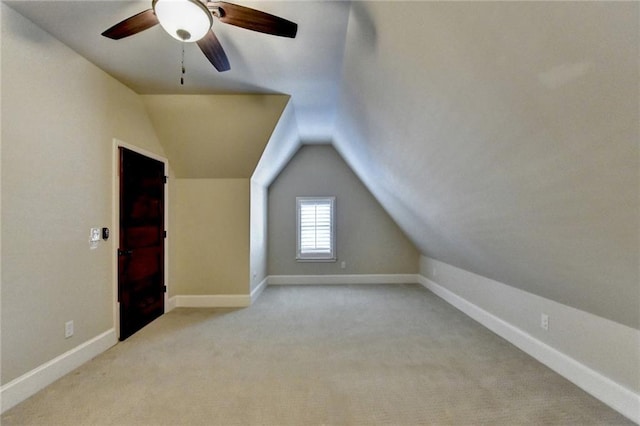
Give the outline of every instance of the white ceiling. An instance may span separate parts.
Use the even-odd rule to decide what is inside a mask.
[[[184,44],[186,72],[184,86],[180,85],[182,45],[157,26],[128,38],[116,41],[101,36],[102,31],[128,17],[151,7],[151,0],[139,1],[39,1],[21,0],[5,2],[17,11],[95,64],[140,94],[282,93],[290,95],[296,114],[300,137],[305,142],[328,141],[333,133],[333,122],[338,93],[350,6],[350,2],[320,1],[238,1],[234,3],[267,12],[298,23],[298,33],[295,39],[283,38],[255,32],[214,21],[213,28],[225,50],[231,65],[231,71],[220,73],[215,70],[194,43]]]

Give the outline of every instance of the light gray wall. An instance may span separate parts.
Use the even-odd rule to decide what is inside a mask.
[[[298,125],[293,105],[290,101],[286,106],[275,128],[252,176],[251,181],[250,232],[250,280],[252,292],[268,275],[268,248],[267,241],[268,223],[267,219],[268,213],[268,186],[277,177],[278,173],[288,162],[300,146],[298,131]]]
[[[2,91],[2,179],[1,183],[2,281],[1,331],[2,339],[2,385],[114,327],[114,284],[113,267],[114,253],[113,238],[91,251],[88,240],[90,227],[112,226],[113,142],[115,138],[164,156],[139,96],[56,40],[2,3],[1,7]],[[68,339],[64,339],[64,323],[74,320],[75,335]]]
[[[252,180],[250,184],[250,233],[249,231],[250,246],[249,273],[250,291],[254,290],[267,276],[267,200],[268,192],[266,187]]]
[[[532,294],[493,280],[466,271],[421,255],[420,264],[420,274],[445,289],[483,310],[486,316],[493,316],[516,330],[521,330],[525,335],[537,340],[603,375],[623,387],[636,393],[640,392],[640,331],[613,321]],[[545,350],[535,349],[536,344],[524,346],[526,351],[572,380],[582,379],[576,383],[580,386],[585,386],[584,377],[572,373],[557,362],[550,362],[548,357],[539,358]],[[620,394],[592,384],[589,392],[607,393],[606,404],[620,398]],[[548,315],[549,325],[547,331],[541,327],[541,313]],[[488,327],[499,334],[501,327],[494,328]],[[506,333],[507,339],[513,338],[514,334]],[[622,413],[634,412],[632,408]],[[621,409],[616,403],[613,408]],[[636,408],[636,415],[640,413]]]
[[[334,146],[419,248],[428,257],[635,328],[640,328],[640,234],[639,66],[639,2],[421,2],[355,2],[352,9],[347,36],[341,100]]]
[[[416,249],[349,168],[331,145],[304,145],[295,155],[269,188],[268,203],[268,270],[270,275],[339,274],[379,274],[414,273],[418,272],[419,254]],[[296,196],[336,196],[336,243],[338,262],[320,263],[296,262]],[[341,261],[346,261],[346,269],[341,269]]]

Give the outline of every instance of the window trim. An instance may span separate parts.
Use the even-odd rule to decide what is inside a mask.
[[[320,197],[296,197],[296,262],[336,262],[337,258],[336,251],[336,239],[335,196],[324,196]],[[330,214],[331,218],[330,223],[330,235],[331,253],[327,254],[319,254],[301,253],[301,205],[306,202],[329,202],[330,206]]]

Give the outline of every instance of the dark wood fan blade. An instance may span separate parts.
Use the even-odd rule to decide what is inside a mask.
[[[149,9],[140,13],[130,17],[116,24],[102,33],[103,36],[116,40],[124,38],[138,33],[154,26],[158,24],[159,22],[155,14],[152,9]]]
[[[230,69],[230,65],[228,59],[222,46],[212,30],[208,30],[210,31],[201,39],[196,42],[204,54],[214,67],[221,73]]]
[[[297,24],[287,20],[258,10],[224,2],[211,2],[206,5],[219,19],[222,22],[251,30],[274,35],[286,37],[295,38],[297,31]]]

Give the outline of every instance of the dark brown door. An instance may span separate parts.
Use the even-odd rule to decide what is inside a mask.
[[[118,261],[118,299],[120,303],[120,340],[124,340],[164,313],[164,191],[165,179],[163,163],[124,148],[120,148],[120,219]]]

